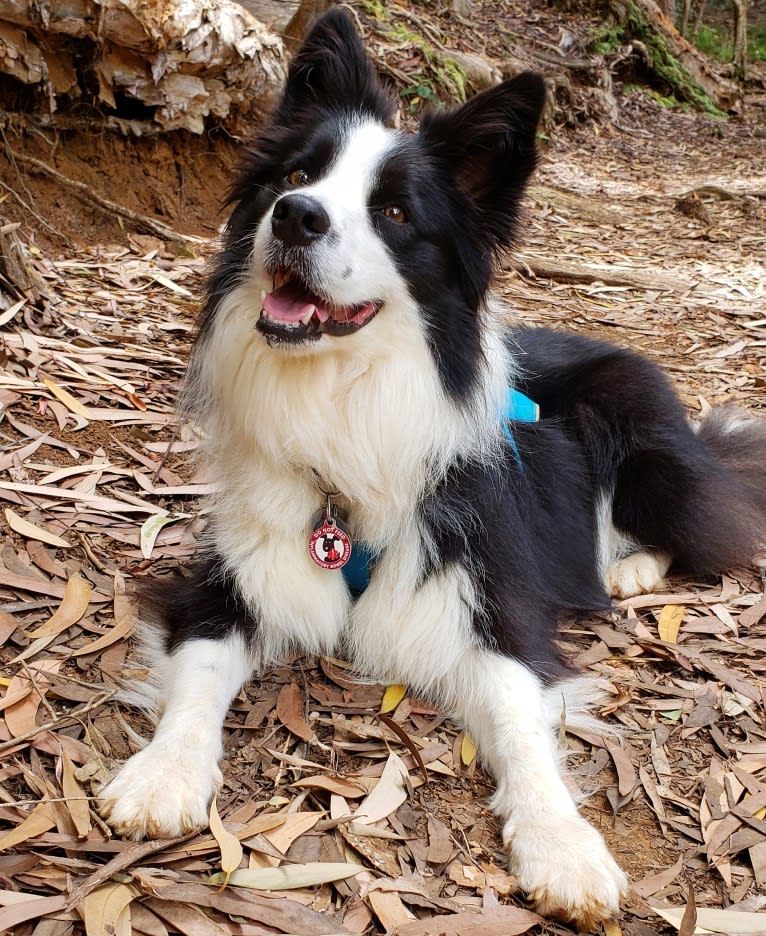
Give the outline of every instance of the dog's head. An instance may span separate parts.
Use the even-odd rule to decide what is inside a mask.
[[[358,333],[385,335],[382,329],[396,327],[401,315],[417,316],[447,390],[459,395],[471,381],[471,369],[480,345],[478,317],[496,254],[511,243],[522,191],[535,163],[535,130],[545,96],[542,78],[529,72],[481,93],[460,108],[431,112],[415,135],[401,133],[390,126],[397,102],[381,84],[348,16],[333,8],[318,21],[290,66],[285,92],[271,120],[260,135],[230,197],[234,208],[226,233],[225,248],[211,282],[206,318],[214,317],[218,299],[244,280],[263,298],[253,323],[276,352],[316,353],[339,345],[353,349]]]

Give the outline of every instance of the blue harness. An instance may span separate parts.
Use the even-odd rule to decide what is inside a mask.
[[[503,416],[503,432],[511,447],[519,468],[523,471],[523,465],[519,450],[509,423],[515,421],[535,422],[539,420],[539,405],[514,388],[508,388],[506,410]],[[371,565],[379,558],[379,553],[374,553],[364,542],[354,541],[348,563],[341,570],[347,586],[355,599],[366,589],[370,581]]]

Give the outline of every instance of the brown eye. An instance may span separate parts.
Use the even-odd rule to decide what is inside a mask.
[[[383,213],[388,219],[398,223],[408,223],[408,218],[403,209],[396,205],[390,205],[383,208]]]
[[[310,183],[309,175],[302,169],[293,170],[287,177],[287,180],[290,185],[297,186],[304,186]]]

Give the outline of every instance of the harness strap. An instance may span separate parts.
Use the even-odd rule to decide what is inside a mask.
[[[511,421],[520,421],[535,422],[539,420],[539,406],[524,394],[510,387],[507,394],[506,409],[502,417],[503,432],[510,445],[519,468],[523,471],[523,464],[519,450],[510,426]],[[355,600],[369,585],[372,564],[379,558],[380,554],[372,551],[366,543],[354,540],[350,559],[342,569],[342,573],[347,586]]]

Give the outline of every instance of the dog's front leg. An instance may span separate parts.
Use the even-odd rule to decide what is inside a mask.
[[[129,759],[100,795],[100,810],[116,833],[134,839],[176,837],[206,824],[208,805],[222,778],[219,763],[222,753],[222,726],[229,704],[251,673],[252,659],[244,638],[235,631],[220,639],[193,639],[185,642],[167,656],[162,667],[162,714],[153,740],[142,750]]]
[[[569,920],[585,931],[615,914],[627,887],[627,879],[608,851],[602,836],[581,816],[561,776],[552,727],[551,699],[556,690],[547,689],[523,663],[476,647],[465,656],[454,676],[452,697],[455,713],[477,744],[482,761],[498,782],[492,805],[503,824],[502,835],[521,886],[542,914]]]

